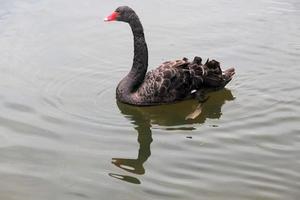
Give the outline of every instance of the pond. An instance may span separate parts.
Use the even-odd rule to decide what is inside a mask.
[[[102,0],[71,1],[63,0],[1,0],[0,13],[0,199],[12,200],[27,199],[33,200],[60,199],[66,200],[93,199],[133,200],[144,199],[180,199],[193,200],[204,199],[215,200],[300,199],[300,194],[300,80],[300,3],[296,0],[229,1],[225,0],[181,1],[168,0],[140,1],[128,0],[121,3]],[[132,34],[128,25],[120,22],[103,23],[103,19],[120,5],[128,5],[136,11],[143,24],[149,51],[149,69],[153,69],[164,61],[199,56],[220,61],[222,68],[235,67],[236,74],[233,80],[222,90],[210,93],[208,101],[204,103],[201,114],[193,120],[185,118],[198,107],[197,101],[191,100],[169,105],[150,107],[135,107],[116,102],[115,89],[118,83],[128,72],[132,64],[133,50]]]

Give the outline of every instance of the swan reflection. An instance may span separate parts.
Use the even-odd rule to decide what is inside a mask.
[[[112,158],[112,164],[132,174],[141,175],[145,173],[145,169],[143,165],[151,155],[150,146],[153,140],[152,137],[151,126],[156,126],[168,130],[191,130],[195,129],[194,125],[200,124],[205,122],[207,118],[214,119],[219,119],[222,114],[221,109],[225,102],[235,100],[230,90],[225,89],[209,94],[209,99],[202,106],[202,110],[199,116],[193,119],[185,119],[199,107],[199,103],[194,100],[186,101],[174,104],[150,107],[138,107],[125,104],[117,101],[117,105],[123,115],[130,120],[138,134],[138,138],[137,140],[139,144],[138,156],[134,159],[130,158]],[[135,184],[140,184],[140,180],[135,177],[125,175],[110,173],[109,176]]]

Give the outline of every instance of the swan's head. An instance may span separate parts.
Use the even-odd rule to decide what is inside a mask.
[[[111,14],[104,19],[104,21],[108,22],[109,21],[117,21],[130,22],[133,17],[136,16],[134,10],[127,6],[120,6]]]

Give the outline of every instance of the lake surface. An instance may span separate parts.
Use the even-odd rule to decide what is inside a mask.
[[[196,200],[259,200],[296,200],[300,199],[300,6],[299,0],[270,0],[248,1],[244,0],[188,1],[163,0],[145,1],[125,1],[118,3],[105,0],[68,1],[64,0],[0,0],[0,168],[0,199],[7,200],[48,200],[58,199],[67,200],[96,199],[129,200],[152,199],[171,200],[175,199]],[[149,52],[149,68],[153,69],[164,61],[186,57],[192,59],[195,55],[220,61],[224,69],[231,66],[236,67],[236,76],[226,89],[209,94],[209,100],[204,104],[202,114],[192,121],[184,119],[198,107],[197,101],[187,101],[171,105],[141,108],[118,103],[115,98],[115,87],[132,65],[133,45],[131,31],[127,24],[117,22],[104,23],[102,19],[120,5],[128,5],[134,8],[139,15],[144,26]]]

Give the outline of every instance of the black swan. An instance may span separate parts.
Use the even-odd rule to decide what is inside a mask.
[[[132,67],[130,71],[119,83],[116,90],[116,96],[118,100],[124,103],[141,106],[157,105],[162,104],[171,103],[182,100],[200,97],[205,89],[210,89],[217,90],[223,88],[232,78],[235,73],[234,67],[226,70],[227,71],[222,72],[219,62],[212,60],[211,61],[207,60],[205,64],[201,64],[202,60],[200,57],[195,57],[191,63],[187,58],[173,61],[167,61],[163,63],[157,68],[147,73],[148,61],[148,52],[142,25],[134,10],[127,6],[120,6],[113,13],[104,19],[104,21],[122,21],[128,23],[132,30],[134,38],[134,55]]]

